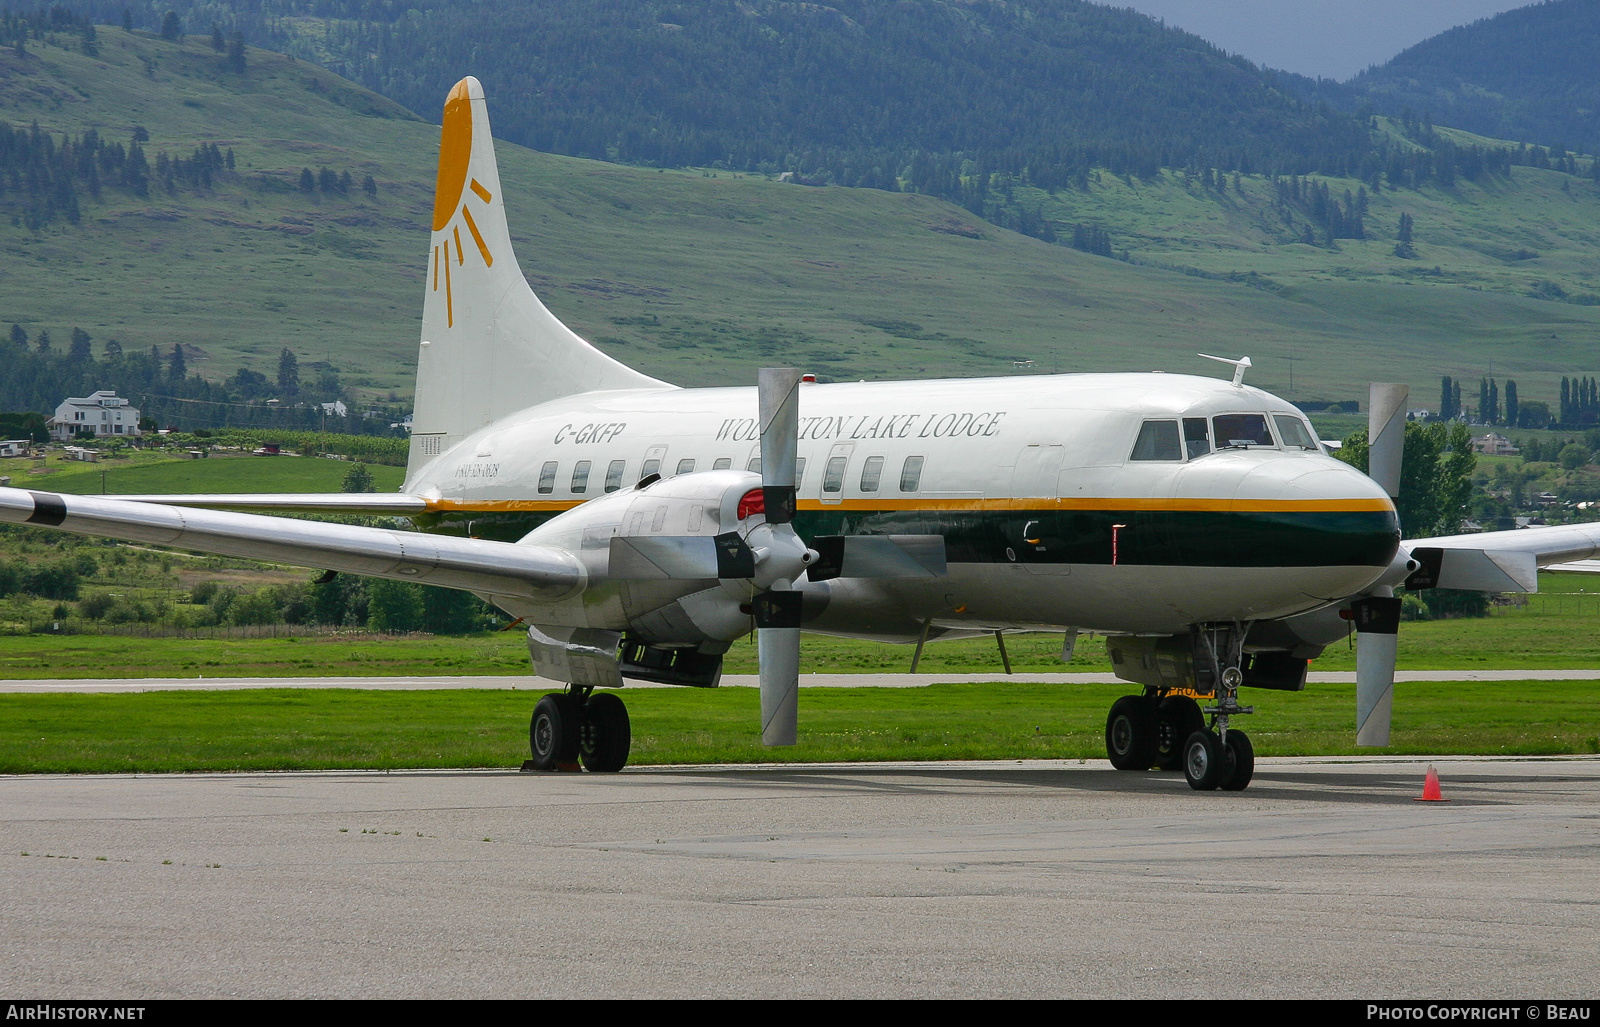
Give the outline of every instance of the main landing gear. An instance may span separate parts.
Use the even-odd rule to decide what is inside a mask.
[[[1249,737],[1241,730],[1230,728],[1230,717],[1252,713],[1254,708],[1238,705],[1237,692],[1243,682],[1241,629],[1202,633],[1205,651],[1211,665],[1214,704],[1203,709],[1193,698],[1148,686],[1143,694],[1120,697],[1110,709],[1105,730],[1106,748],[1112,765],[1120,770],[1182,770],[1189,785],[1196,790],[1242,791],[1253,779],[1254,753]]]
[[[596,692],[590,687],[571,686],[568,691],[544,695],[536,706],[531,719],[529,736],[532,758],[524,764],[524,769],[576,771],[582,767],[592,772],[618,772],[626,763],[631,741],[630,721],[623,701],[612,692]]]

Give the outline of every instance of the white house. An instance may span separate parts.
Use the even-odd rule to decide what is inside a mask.
[[[128,400],[117,397],[113,391],[100,390],[88,397],[67,399],[59,405],[54,416],[47,424],[50,434],[60,442],[86,435],[98,438],[122,436],[139,436],[139,410],[130,406]]]

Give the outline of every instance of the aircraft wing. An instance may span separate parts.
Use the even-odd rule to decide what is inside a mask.
[[[58,494],[0,487],[0,521],[238,557],[422,583],[551,603],[576,595],[586,584],[586,572],[576,557],[562,549],[224,511],[196,509],[117,498]]]
[[[1572,563],[1600,555],[1600,523],[1584,523],[1410,540],[1403,543],[1422,566],[1405,581],[1408,589],[1435,587],[1490,591],[1537,592],[1537,569]]]
[[[185,507],[234,510],[271,510],[287,512],[368,514],[403,516],[426,512],[427,502],[420,496],[389,493],[268,493],[259,494],[115,495],[117,501]]]

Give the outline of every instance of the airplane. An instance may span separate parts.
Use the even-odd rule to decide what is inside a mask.
[[[763,744],[797,742],[800,631],[912,644],[1009,632],[1062,631],[1066,658],[1081,630],[1105,634],[1115,674],[1139,688],[1110,707],[1105,734],[1109,761],[1121,771],[1180,770],[1195,790],[1243,790],[1254,775],[1254,747],[1235,721],[1254,709],[1239,702],[1240,689],[1302,690],[1310,658],[1357,631],[1357,745],[1388,744],[1401,586],[1536,591],[1538,567],[1600,555],[1600,524],[1402,541],[1395,504],[1405,420],[1405,385],[1372,386],[1370,476],[1328,454],[1296,406],[1242,382],[1249,359],[1235,360],[1232,380],[1159,372],[1044,375],[979,379],[821,383],[795,369],[762,368],[756,387],[679,388],[622,365],[569,330],[535,296],[514,257],[482,86],[470,76],[454,86],[444,104],[409,457],[403,491],[390,495],[78,496],[0,487],[0,520],[138,542],[468,590],[525,624],[534,671],[566,686],[539,699],[530,719],[530,769],[616,772],[627,763],[632,725],[616,689],[628,679],[715,688],[730,644],[756,631]],[[411,519],[421,532],[276,517],[290,511],[376,513]]]

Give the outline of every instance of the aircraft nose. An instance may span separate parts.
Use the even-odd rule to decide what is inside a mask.
[[[1356,468],[1331,458],[1309,455],[1304,459],[1281,459],[1263,463],[1244,477],[1235,496],[1236,500],[1271,501],[1288,501],[1333,511],[1358,511],[1394,514],[1393,504],[1380,485]]]

